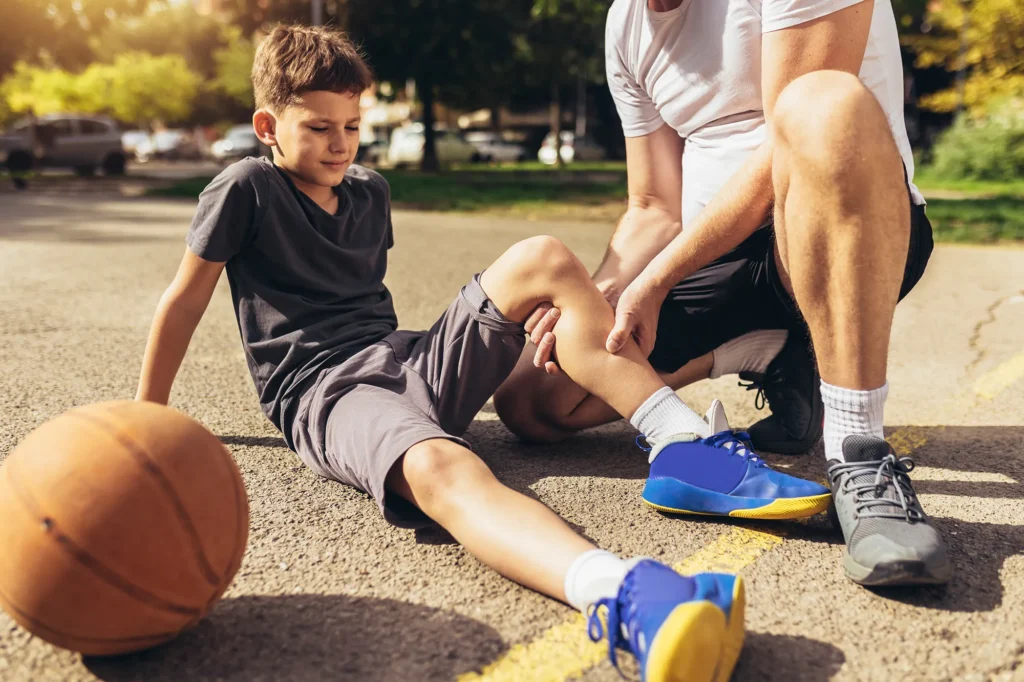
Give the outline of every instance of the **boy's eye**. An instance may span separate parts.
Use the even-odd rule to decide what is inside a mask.
[[[323,133],[327,132],[328,128],[326,127],[309,126],[310,130],[317,133]]]
[[[346,130],[353,132],[358,132],[359,130],[358,126],[352,127],[354,126],[348,126],[347,125]]]

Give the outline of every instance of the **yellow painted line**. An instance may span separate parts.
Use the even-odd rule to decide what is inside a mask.
[[[992,400],[1000,393],[1024,376],[1024,353],[1020,353],[979,378],[974,385],[975,393],[987,400]]]
[[[919,449],[925,445],[928,441],[922,430],[914,427],[904,427],[888,435],[887,440],[890,445],[898,456],[902,456],[911,455],[914,451]]]
[[[457,678],[458,682],[518,682],[524,680],[535,682],[562,682],[569,678],[578,676],[607,657],[607,643],[591,643],[586,633],[584,616],[576,614],[573,618],[544,632],[531,642],[514,646],[501,657],[478,673],[466,673]],[[735,573],[757,560],[760,556],[783,542],[782,536],[743,528],[733,528],[697,552],[672,567],[679,572],[686,574],[708,571]]]

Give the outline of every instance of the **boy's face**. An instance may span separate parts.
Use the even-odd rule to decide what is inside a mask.
[[[274,151],[274,163],[302,182],[322,187],[334,187],[340,183],[358,151],[360,111],[358,94],[338,93],[327,91],[310,91],[301,95],[297,101],[276,114],[264,109],[258,110],[254,116],[253,122],[257,135]]]

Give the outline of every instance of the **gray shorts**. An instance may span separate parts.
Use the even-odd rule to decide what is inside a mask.
[[[394,463],[411,447],[424,440],[442,438],[466,445],[461,437],[481,408],[514,368],[525,345],[524,325],[508,320],[485,295],[476,274],[433,327],[425,332],[397,331],[338,365],[324,370],[301,398],[292,433],[296,451],[303,462],[321,476],[350,485],[373,495],[387,520],[400,527],[418,527],[429,524],[427,517],[405,500],[385,493],[385,480]]]

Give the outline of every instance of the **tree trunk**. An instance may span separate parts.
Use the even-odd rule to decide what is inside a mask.
[[[550,130],[554,137],[554,143],[557,166],[562,167],[565,165],[560,152],[561,142],[560,143],[561,123],[561,111],[560,88],[557,81],[553,81],[551,85],[550,120]]]
[[[497,105],[490,108],[491,126],[492,130],[496,132],[500,132],[502,128],[501,115],[501,107]]]
[[[421,170],[425,172],[433,172],[438,170],[439,164],[436,149],[434,126],[434,95],[432,82],[429,77],[422,75],[416,78],[416,87],[423,110],[422,118],[424,129],[424,144],[423,157],[421,163]]]

